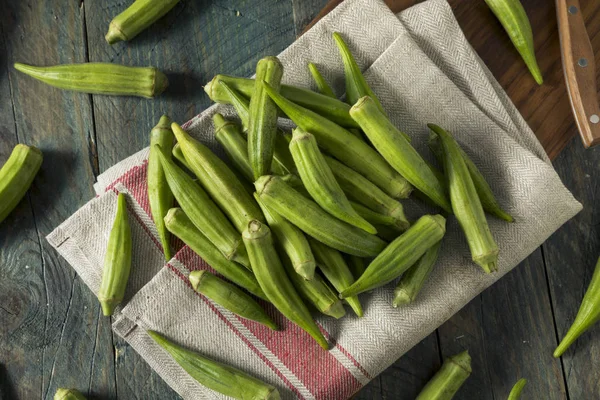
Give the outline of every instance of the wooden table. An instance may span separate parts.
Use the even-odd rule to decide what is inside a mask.
[[[200,86],[218,72],[250,76],[257,60],[266,54],[277,54],[294,40],[325,4],[327,0],[185,0],[158,23],[131,43],[108,46],[103,39],[109,20],[126,6],[123,1],[7,0],[0,3],[0,160],[4,161],[17,141],[32,144],[44,150],[45,163],[28,196],[0,227],[0,399],[52,398],[57,387],[76,387],[96,399],[166,399],[178,397],[125,342],[112,334],[109,320],[101,316],[97,300],[68,265],[43,238],[94,195],[92,185],[97,174],[148,144],[148,132],[163,112],[183,123],[210,105]],[[525,398],[564,399],[600,399],[600,326],[583,336],[561,360],[551,358],[552,351],[574,317],[600,249],[600,149],[584,151],[578,139],[572,140],[553,163],[564,182],[586,208],[506,277],[478,297],[359,393],[358,399],[412,399],[445,358],[468,347],[473,359],[473,372],[457,399],[505,399],[513,383],[522,376],[528,379]],[[40,65],[92,61],[157,66],[167,72],[172,83],[167,93],[156,100],[94,96],[58,91],[15,72],[11,65],[16,61]],[[543,66],[548,84],[534,92],[515,92],[528,77],[506,37],[480,0],[452,0],[452,4],[465,32],[475,32],[476,17],[489,18],[490,24],[480,29],[480,36],[470,37],[482,56],[524,114],[529,119],[539,102],[558,93],[562,75],[559,63]],[[553,5],[546,0],[523,0],[536,25],[548,21],[537,51],[558,52]],[[577,132],[563,94],[532,129],[561,129],[561,141]],[[588,16],[593,45],[600,54],[600,13]],[[583,10],[589,9],[594,0],[582,0]]]

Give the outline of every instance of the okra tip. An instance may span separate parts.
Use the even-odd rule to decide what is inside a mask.
[[[193,289],[197,290],[198,286],[204,275],[207,271],[203,270],[197,270],[191,272],[188,278]]]
[[[171,119],[166,115],[162,115],[159,121],[155,127],[155,129],[169,129],[172,123]]]
[[[171,124],[171,128],[178,142],[182,142],[187,141],[190,139],[190,135],[177,123],[176,122],[172,122]]]

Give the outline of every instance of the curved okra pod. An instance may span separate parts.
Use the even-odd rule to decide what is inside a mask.
[[[485,0],[486,3],[501,23],[518,51],[535,80],[539,85],[543,84],[543,77],[536,60],[533,37],[532,28],[524,8],[520,0]]]
[[[467,167],[472,180],[483,207],[486,212],[495,216],[508,222],[513,222],[514,220],[512,216],[504,211],[502,209],[496,199],[489,185],[477,167],[464,151],[459,145],[460,152]],[[431,132],[428,141],[428,146],[440,164],[444,165],[443,155],[443,151],[437,134]]]
[[[255,180],[261,176],[269,174],[271,165],[273,158],[274,146],[277,133],[277,126],[278,112],[277,107],[273,101],[265,92],[261,82],[268,82],[274,90],[279,91],[283,72],[283,66],[277,57],[270,56],[262,59],[257,62],[255,87],[249,105],[248,142],[248,156],[254,175]]]
[[[350,114],[359,124],[374,146],[391,166],[416,188],[425,194],[436,204],[447,212],[451,212],[451,206],[448,200],[446,188],[444,182],[439,180],[426,162],[412,146],[399,132],[400,132],[378,108],[374,101],[366,95],[358,101],[351,109]]]
[[[250,296],[236,286],[224,281],[216,276],[205,270],[197,270],[191,272],[189,276],[189,280],[194,290],[210,299],[235,314],[247,319],[258,322],[274,330],[278,330],[277,326],[262,307]]]
[[[343,299],[384,285],[398,277],[415,264],[428,249],[441,240],[445,233],[445,227],[446,219],[440,215],[424,215],[415,222],[408,230],[393,241],[372,261],[359,279],[352,285],[340,293]]]
[[[452,209],[467,239],[471,253],[473,261],[482,267],[486,273],[497,272],[497,263],[499,250],[489,228],[483,208],[467,166],[460,152],[460,148],[452,136],[440,127],[433,124],[427,126],[439,137],[443,150],[444,170],[447,177]]]
[[[338,292],[341,292],[352,285],[355,281],[354,277],[340,252],[314,239],[308,238],[317,262],[317,264],[322,273]],[[345,298],[346,302],[350,305],[357,317],[363,317],[363,309],[357,296],[354,296]]]
[[[86,397],[77,390],[76,389],[58,388],[53,398],[53,400],[86,400]]]
[[[376,229],[359,215],[352,207],[346,196],[337,182],[330,168],[324,159],[319,149],[314,136],[298,128],[293,131],[293,137],[289,147],[300,176],[305,187],[315,201],[325,210],[335,217],[350,224],[373,234],[377,233]]]
[[[31,185],[41,166],[43,160],[43,156],[40,150],[35,147],[22,144],[18,144],[14,148],[9,158],[0,170],[0,223],[6,218],[22,199]]]
[[[237,177],[229,167],[206,146],[194,139],[177,124],[173,123],[171,127],[183,152],[185,158],[191,170],[197,177],[199,182],[208,193],[214,202],[217,203],[240,233],[244,230],[248,222],[255,219],[264,220],[261,212],[255,201],[248,193]]]
[[[132,243],[131,232],[127,212],[127,202],[124,193],[119,193],[117,201],[117,212],[110,233],[104,260],[101,282],[97,297],[98,297],[104,315],[108,317],[112,315],[116,306],[120,304],[123,300],[129,277],[131,268],[132,252]]]
[[[472,372],[471,365],[471,359],[467,350],[445,360],[441,368],[427,384],[417,396],[416,400],[451,400],[456,393]]]
[[[235,261],[249,268],[250,266],[246,251],[239,234],[219,208],[201,187],[186,173],[160,151],[158,154],[168,183],[175,198],[182,209],[192,222],[221,252],[227,259]]]
[[[321,148],[364,176],[391,196],[397,198],[406,197],[411,190],[411,185],[387,163],[382,156],[366,143],[342,127],[327,119],[286,99],[270,87],[267,83],[263,83],[266,91],[280,108],[284,111],[291,120],[304,130],[313,134],[317,140]]]
[[[286,85],[281,85],[280,91],[281,95],[293,102],[318,114],[342,126],[352,128],[358,128],[358,126],[349,115],[350,106],[342,101],[320,94],[308,89]],[[216,75],[211,81],[204,86],[204,90],[209,96],[211,100],[218,103],[229,104],[229,97],[220,83],[226,82],[230,87],[249,99],[252,96],[255,84],[254,79],[241,78],[224,75]]]
[[[521,397],[521,393],[527,382],[527,380],[523,378],[520,379],[520,380],[516,382],[511,391],[507,400],[519,400]]]
[[[148,330],[147,334],[159,345],[194,379],[204,386],[219,393],[236,399],[279,400],[280,396],[276,388],[253,377],[238,369],[216,361],[189,350],[172,342],[157,332]]]
[[[172,257],[169,240],[169,235],[164,223],[164,218],[169,210],[173,205],[174,198],[168,185],[159,159],[157,153],[157,148],[153,146],[157,144],[163,149],[167,150],[173,147],[174,136],[170,127],[171,121],[168,116],[163,115],[156,126],[152,130],[150,134],[150,150],[147,169],[147,178],[148,196],[151,213],[158,232],[166,261],[169,261]]]
[[[264,300],[268,300],[251,271],[239,264],[225,258],[218,248],[213,245],[195,226],[186,214],[179,208],[172,208],[165,218],[165,224],[168,230],[186,244],[208,264],[216,271],[237,285],[245,289],[252,294]]]
[[[327,341],[312,318],[311,314],[296,291],[288,277],[274,247],[270,229],[259,221],[251,221],[242,236],[247,249],[255,276],[261,287],[274,306],[286,317],[310,334],[321,347],[328,350],[329,346]]]
[[[600,257],[599,257],[589,286],[584,296],[576,317],[573,323],[564,337],[554,352],[554,357],[560,357],[580,335],[586,331],[593,325],[600,320]]]
[[[441,246],[442,241],[441,240],[426,251],[424,255],[411,267],[401,277],[394,291],[394,298],[392,302],[393,307],[397,308],[398,306],[408,304],[413,302],[433,270],[436,264]]]
[[[315,83],[320,93],[328,97],[337,99],[337,97],[330,86],[320,72],[317,67],[314,63],[308,63],[308,68]]]
[[[160,95],[168,86],[168,79],[162,72],[153,67],[131,67],[108,63],[94,63],[68,64],[45,67],[38,67],[15,63],[15,69],[47,84],[61,89],[93,94],[135,96],[150,98]]]
[[[171,10],[180,0],[135,0],[128,8],[114,18],[110,23],[108,31],[105,37],[106,41],[111,45],[120,41],[127,41],[132,39]]]
[[[322,209],[318,204],[304,196],[289,186],[282,178],[275,176],[264,176],[255,182],[256,191],[262,203],[295,225],[307,234],[326,244],[331,247],[346,253],[364,257],[377,255],[385,247],[386,243],[377,237],[335,218]]]

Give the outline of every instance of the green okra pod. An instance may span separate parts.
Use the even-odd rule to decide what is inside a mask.
[[[502,209],[496,199],[489,185],[477,167],[460,146],[459,145],[460,152],[467,167],[472,180],[483,207],[486,212],[495,216],[508,222],[512,222],[514,221],[513,217]],[[437,134],[432,132],[429,137],[428,145],[440,164],[444,165],[443,152]]]
[[[128,219],[127,206],[127,201],[124,193],[119,193],[117,201],[117,212],[110,233],[104,260],[101,282],[97,297],[98,297],[104,315],[108,317],[112,315],[116,306],[120,304],[123,300],[129,277],[131,268],[132,254],[132,242],[131,231]]]
[[[255,193],[254,195],[266,218],[268,224],[282,249],[289,259],[294,271],[305,280],[311,280],[314,276],[316,264],[310,245],[303,232],[291,223],[269,208],[260,201],[260,197]]]
[[[311,111],[293,103],[282,96],[270,87],[268,83],[264,83],[266,91],[280,108],[286,113],[291,120],[304,130],[313,134],[317,140],[320,147],[354,170],[360,173],[391,196],[397,198],[407,197],[411,190],[411,185],[386,162],[383,157],[365,142],[359,139],[345,129],[333,122]]]
[[[179,208],[172,208],[165,218],[165,224],[168,230],[174,235],[180,239],[205,261],[216,271],[235,284],[245,289],[250,293],[264,300],[268,300],[251,271],[239,264],[225,258],[219,249],[201,232],[196,227],[185,213]]]
[[[175,198],[182,209],[192,222],[222,253],[227,259],[235,261],[249,268],[250,266],[246,251],[239,234],[231,223],[219,208],[202,188],[186,173],[171,160],[165,157],[160,150],[158,154],[168,183]]]
[[[238,125],[234,122],[225,120],[221,114],[217,113],[213,115],[213,120],[215,128],[215,138],[223,147],[230,160],[239,173],[243,175],[249,182],[253,182],[254,180],[253,172],[248,159],[248,145],[241,133]]]
[[[78,390],[70,388],[71,389],[63,388],[58,388],[53,398],[53,400],[86,400],[86,397],[81,394]]]
[[[255,219],[265,220],[257,204],[231,169],[205,145],[194,139],[177,124],[173,123],[172,128],[186,160],[190,168],[211,198],[229,218],[240,234],[243,231],[248,222]]]
[[[170,127],[171,121],[168,116],[163,115],[156,126],[152,130],[150,134],[150,150],[147,169],[147,186],[149,203],[152,217],[158,232],[166,261],[170,260],[172,256],[169,240],[169,235],[164,223],[164,218],[169,210],[173,205],[174,198],[166,180],[163,169],[157,154],[157,148],[153,146],[157,144],[162,148],[166,150],[173,148],[174,135]]]
[[[194,290],[200,293],[226,309],[246,319],[252,320],[262,324],[274,330],[278,330],[277,326],[262,307],[250,296],[236,286],[224,281],[216,276],[205,270],[199,270],[190,272],[189,279]]]
[[[439,138],[443,149],[444,169],[448,182],[449,192],[453,211],[467,239],[473,261],[484,269],[485,273],[497,272],[498,247],[490,231],[483,208],[467,166],[461,154],[459,145],[451,135],[439,126],[432,124],[427,125]]]
[[[599,257],[589,286],[585,294],[575,319],[568,331],[554,352],[554,357],[560,357],[570,346],[575,340],[593,325],[600,320],[600,257]]]
[[[527,380],[523,378],[522,378],[516,382],[511,391],[509,395],[508,400],[519,400],[521,397],[521,393],[527,382]]]
[[[322,273],[338,292],[341,292],[352,285],[355,281],[354,277],[340,252],[310,237],[309,241],[317,262],[317,264]],[[357,296],[353,296],[344,298],[359,318],[364,315],[362,307]]]
[[[451,400],[456,393],[470,375],[472,371],[471,366],[471,359],[467,350],[445,360],[441,368],[426,385],[417,396],[416,400]]]
[[[349,113],[350,106],[342,101],[312,91],[308,89],[286,85],[281,85],[280,91],[281,95],[297,104],[318,114],[342,126],[352,128],[358,128],[358,126],[350,116]],[[216,75],[211,81],[204,86],[205,91],[213,101],[225,104],[229,104],[229,97],[220,83],[226,82],[230,87],[248,98],[252,96],[255,83],[253,79],[249,79],[229,76],[225,75]]]
[[[331,98],[337,99],[337,97],[330,86],[320,72],[317,66],[313,63],[308,63],[308,68],[314,81],[317,86],[318,90],[321,94]]]
[[[172,150],[172,155],[174,159],[178,162],[181,167],[183,167],[191,173],[189,174],[193,174],[187,161],[184,156],[180,146],[179,143],[175,143]]]
[[[135,96],[150,98],[160,95],[168,86],[168,79],[162,72],[153,67],[131,67],[108,63],[94,63],[68,64],[45,67],[37,67],[18,63],[14,63],[15,69],[49,85],[62,89],[86,93],[104,95],[112,95]]]
[[[359,124],[373,145],[394,169],[416,188],[425,194],[436,204],[447,212],[451,212],[451,206],[448,200],[445,182],[439,180],[430,167],[399,131],[379,109],[373,100],[366,95],[358,101],[351,109],[350,114]]]
[[[365,262],[363,258],[356,256],[351,255],[347,255],[346,258],[347,264],[355,280],[358,280],[362,275],[366,269]]]
[[[264,176],[255,182],[255,188],[261,202],[309,235],[331,247],[346,253],[364,257],[377,255],[387,245],[384,241],[375,236],[335,218],[322,209],[318,204],[304,196],[289,186],[282,178],[275,176]]]
[[[393,307],[412,303],[416,298],[426,280],[428,279],[436,264],[441,246],[441,240],[426,251],[422,257],[402,275],[394,291],[394,298],[392,302]]]
[[[7,217],[22,199],[30,187],[42,164],[43,156],[40,150],[35,147],[22,144],[18,144],[14,148],[9,158],[0,170],[0,223]]]
[[[350,224],[373,234],[377,233],[376,229],[356,212],[352,206],[336,180],[331,170],[320,151],[317,144],[315,136],[298,128],[293,131],[293,137],[289,146],[300,176],[305,187],[315,201],[325,210],[335,217]]]
[[[498,19],[506,31],[513,44],[523,59],[527,67],[535,80],[539,85],[543,84],[543,77],[536,60],[533,36],[531,25],[524,8],[520,0],[485,0],[486,3]]]
[[[270,56],[262,59],[257,62],[255,87],[251,98],[249,107],[248,140],[248,156],[254,175],[255,180],[261,176],[269,174],[271,165],[273,158],[274,147],[277,131],[277,124],[278,112],[277,107],[269,95],[267,95],[261,82],[268,82],[274,90],[279,91],[281,84],[281,80],[283,73],[283,66],[277,57]]]
[[[394,229],[400,233],[406,230],[409,226],[408,222],[399,226],[397,219],[387,215],[380,214],[372,210],[361,204],[354,202],[350,201],[352,208],[364,219],[374,226],[387,226]]]
[[[314,321],[309,311],[305,305],[288,277],[275,249],[270,229],[259,221],[251,221],[242,236],[247,249],[256,278],[268,298],[279,311],[287,318],[295,323],[313,337],[316,342],[324,349],[329,350],[329,344]]]
[[[353,296],[384,285],[397,278],[415,264],[428,249],[441,240],[445,233],[446,219],[440,215],[425,215],[420,218],[405,232],[388,245],[369,265],[360,278],[352,285],[340,293],[342,298]]]
[[[132,39],[170,11],[180,0],[135,0],[128,8],[118,15],[110,22],[108,31],[105,37],[106,41],[111,45],[120,41],[127,41]]]
[[[276,388],[253,377],[238,369],[211,359],[189,350],[169,340],[157,332],[148,330],[148,335],[159,345],[194,379],[204,386],[221,394],[237,399],[249,399],[280,400],[280,395]]]

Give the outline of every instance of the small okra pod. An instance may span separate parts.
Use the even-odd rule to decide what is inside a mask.
[[[45,67],[38,67],[15,63],[15,69],[47,84],[61,89],[93,94],[135,96],[150,98],[160,95],[168,86],[168,79],[162,72],[153,67],[131,67],[108,63],[94,63],[68,64]]]
[[[400,233],[406,230],[409,226],[408,220],[403,223],[401,225],[397,219],[390,216],[381,214],[374,211],[361,204],[354,202],[350,201],[352,208],[364,219],[374,226],[387,226],[394,229]]]
[[[388,245],[369,265],[360,278],[352,285],[340,293],[342,298],[353,296],[384,285],[397,278],[415,264],[428,249],[441,240],[445,233],[446,219],[440,215],[425,215],[420,218],[405,232]]]
[[[573,323],[564,337],[554,352],[554,357],[558,358],[564,353],[577,338],[585,332],[593,325],[600,320],[600,257],[599,257],[589,286],[585,294],[575,319]]]
[[[279,91],[284,68],[278,58],[273,56],[263,58],[257,62],[255,87],[250,101],[249,110],[248,137],[248,155],[253,172],[255,180],[261,176],[269,174],[271,165],[273,158],[273,151],[275,140],[277,133],[277,126],[278,112],[277,107],[271,98],[265,92],[262,82],[268,82],[274,90]]]
[[[281,85],[280,91],[281,95],[297,104],[314,112],[342,126],[352,128],[358,128],[358,126],[350,116],[349,113],[350,106],[342,101],[315,92],[309,89],[286,85]],[[216,75],[209,83],[204,86],[205,91],[213,101],[218,103],[229,104],[229,97],[220,83],[226,82],[230,87],[248,98],[252,97],[255,83],[254,79],[241,78],[224,75]]]
[[[23,198],[30,187],[42,164],[43,156],[40,150],[35,147],[22,144],[18,144],[14,148],[9,158],[0,170],[0,223],[7,217]]]
[[[417,189],[424,193],[436,204],[447,212],[451,212],[451,206],[448,200],[445,182],[439,180],[426,162],[399,131],[379,109],[373,100],[366,95],[358,101],[351,109],[350,114],[359,124],[373,145],[390,165]]]
[[[116,306],[120,304],[123,300],[129,277],[131,268],[132,252],[132,240],[127,211],[127,201],[124,193],[119,193],[117,201],[117,212],[110,233],[104,260],[101,282],[98,294],[98,298],[104,315],[108,317],[112,315]]]
[[[242,236],[251,261],[252,268],[258,282],[272,304],[287,318],[307,332],[325,350],[329,350],[329,344],[314,321],[309,311],[296,291],[293,285],[288,277],[275,249],[270,229],[259,221],[250,221]]]
[[[308,238],[317,262],[317,264],[322,273],[338,292],[341,292],[352,285],[355,281],[354,277],[340,252],[314,239]],[[363,317],[363,309],[357,296],[354,296],[345,298],[346,302],[350,305],[357,317]]]
[[[180,0],[135,0],[128,8],[114,18],[110,23],[108,31],[105,37],[107,43],[111,45],[120,41],[127,41],[132,39],[170,11]]]
[[[164,218],[169,210],[173,205],[174,198],[168,185],[159,159],[157,153],[157,148],[153,146],[157,144],[163,149],[167,150],[173,147],[174,136],[170,127],[171,121],[168,116],[163,115],[156,126],[152,130],[150,134],[150,150],[147,169],[147,186],[149,203],[152,217],[158,232],[166,261],[169,261],[172,257],[169,240],[169,235],[164,223]]]
[[[302,129],[313,134],[317,140],[321,148],[351,168],[360,173],[391,196],[397,198],[406,197],[411,188],[410,184],[387,163],[382,156],[365,142],[335,123],[286,99],[270,87],[267,83],[263,83],[266,91],[287,116]]]
[[[448,182],[449,192],[453,211],[467,239],[473,261],[484,269],[485,273],[497,272],[497,263],[499,250],[489,228],[483,208],[472,179],[457,142],[450,134],[437,125],[428,124],[429,128],[439,137],[443,149],[444,169]]]
[[[244,230],[248,222],[255,219],[264,220],[263,216],[257,204],[231,169],[205,145],[194,139],[177,124],[173,123],[172,128],[186,160],[191,170],[197,177],[200,184],[208,193],[214,202],[217,203],[240,233]]]
[[[268,300],[251,271],[239,264],[225,258],[218,248],[213,245],[204,234],[199,231],[185,213],[179,208],[172,208],[165,218],[165,225],[170,232],[181,240],[188,246],[216,271],[235,284],[245,289],[250,293],[264,300]]]
[[[417,396],[416,400],[451,400],[472,372],[471,365],[471,359],[467,350],[445,360],[441,368],[426,385]]]
[[[280,400],[280,395],[276,388],[258,379],[253,377],[238,369],[201,355],[174,343],[155,331],[148,330],[147,334],[171,356],[191,377],[204,386],[221,394],[237,399],[276,400]]]
[[[441,246],[441,240],[426,251],[424,255],[411,267],[401,277],[394,291],[394,298],[392,302],[393,307],[397,308],[398,306],[412,303],[416,298],[426,280],[428,279],[436,264]]]
[[[184,156],[179,143],[175,143],[172,150],[172,155],[173,157],[178,163],[192,174],[191,170],[187,161]]]
[[[308,241],[303,232],[291,223],[272,210],[267,207],[260,201],[260,197],[255,192],[254,196],[262,210],[266,220],[269,226],[282,249],[289,259],[296,274],[307,280],[313,279],[315,273],[316,263]]]
[[[355,280],[358,280],[362,275],[366,269],[365,262],[363,258],[356,256],[351,255],[347,255],[346,258],[347,264]]]
[[[318,90],[321,94],[331,98],[337,99],[337,97],[330,86],[320,72],[317,67],[314,63],[308,63],[308,68],[314,81],[317,86]]]
[[[227,259],[236,261],[250,269],[250,265],[245,248],[239,234],[231,223],[219,208],[202,188],[186,173],[160,151],[158,153],[167,181],[172,192],[179,205],[192,222],[222,253]]]
[[[76,389],[58,388],[53,398],[53,400],[86,400],[86,397],[77,390]]]
[[[367,257],[377,255],[387,245],[384,241],[375,236],[335,218],[325,211],[316,203],[292,188],[281,178],[276,176],[264,176],[255,182],[256,191],[261,201],[265,206],[274,211],[309,235],[331,247],[349,254]]]
[[[511,391],[507,400],[519,400],[521,397],[521,393],[527,382],[527,380],[523,378],[522,378],[516,382]]]
[[[489,185],[477,167],[460,146],[459,145],[460,152],[467,167],[472,180],[483,207],[486,212],[495,216],[508,222],[513,222],[514,220],[512,216],[504,211],[502,209],[496,199]],[[443,155],[443,151],[437,134],[431,132],[428,141],[428,145],[434,155],[440,164],[444,165]]]
[[[352,207],[346,196],[339,185],[319,149],[314,136],[298,128],[293,131],[293,137],[289,147],[300,176],[305,187],[315,201],[325,210],[335,217],[350,224],[373,234],[377,233],[375,228],[358,214]]]
[[[216,276],[205,270],[197,270],[190,273],[189,278],[191,284],[194,290],[200,293],[231,312],[242,317],[262,324],[274,330],[278,330],[277,326],[260,305],[249,295],[234,285],[224,281]]]

